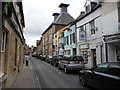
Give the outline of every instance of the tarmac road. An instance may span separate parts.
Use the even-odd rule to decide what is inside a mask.
[[[50,65],[50,64],[40,60],[40,59],[35,58],[31,57],[30,59],[32,63],[32,64],[34,79],[36,79],[36,87],[39,88],[85,88],[85,90],[89,90],[88,88],[84,87],[81,85],[80,85],[78,77],[78,73],[74,73],[72,72],[68,74],[65,74],[63,70],[57,69],[59,68],[52,66],[54,65]]]

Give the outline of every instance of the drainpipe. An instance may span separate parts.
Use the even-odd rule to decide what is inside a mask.
[[[1,43],[2,39],[1,41],[2,37],[2,2],[0,0],[0,12],[1,10],[0,17],[0,72],[1,70]]]
[[[0,73],[1,71],[1,43],[2,39],[1,41],[2,37],[2,2],[0,0]],[[2,78],[0,78],[0,90],[2,89]]]

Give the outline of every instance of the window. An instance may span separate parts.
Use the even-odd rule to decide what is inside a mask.
[[[94,20],[90,22],[90,23],[91,35],[95,34],[95,24]]]
[[[80,31],[84,31],[84,26],[80,26]]]
[[[75,33],[73,33],[73,38],[72,39],[74,44],[75,42]]]
[[[80,56],[82,56],[84,60],[84,63],[87,64],[88,62],[88,51],[86,50],[80,50]]]
[[[109,70],[108,68],[107,73],[112,75],[119,76],[120,76],[120,66],[118,65],[110,65]]]
[[[94,69],[95,72],[98,72],[105,73],[108,66],[108,64],[103,64],[96,66]]]
[[[15,39],[15,61],[14,66],[18,65],[17,64],[17,54],[18,56],[17,52],[18,50],[17,49],[18,43],[17,45],[18,42],[16,38]]]
[[[7,33],[4,29],[2,33],[2,38],[1,51],[1,63],[0,70],[1,68],[0,74],[2,75],[6,74],[7,70],[7,49],[6,51],[7,47],[7,44],[8,46],[7,41]]]
[[[68,35],[67,38],[67,45],[69,45]]]
[[[70,44],[72,44],[72,33],[70,36]]]

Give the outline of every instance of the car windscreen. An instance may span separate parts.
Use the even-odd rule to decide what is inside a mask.
[[[80,56],[74,56],[76,57],[72,57],[71,60],[72,61],[83,61],[83,58]]]

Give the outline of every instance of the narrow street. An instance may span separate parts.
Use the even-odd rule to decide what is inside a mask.
[[[31,59],[33,70],[33,74],[35,78],[33,79],[36,79],[36,82],[33,83],[36,83],[37,81],[37,83],[36,87],[41,88],[86,88],[84,87],[79,84],[78,73],[72,73],[72,72],[69,74],[65,74],[63,70],[59,70],[58,68],[51,65],[50,64],[40,60],[41,59],[37,59],[32,57],[29,59]]]

